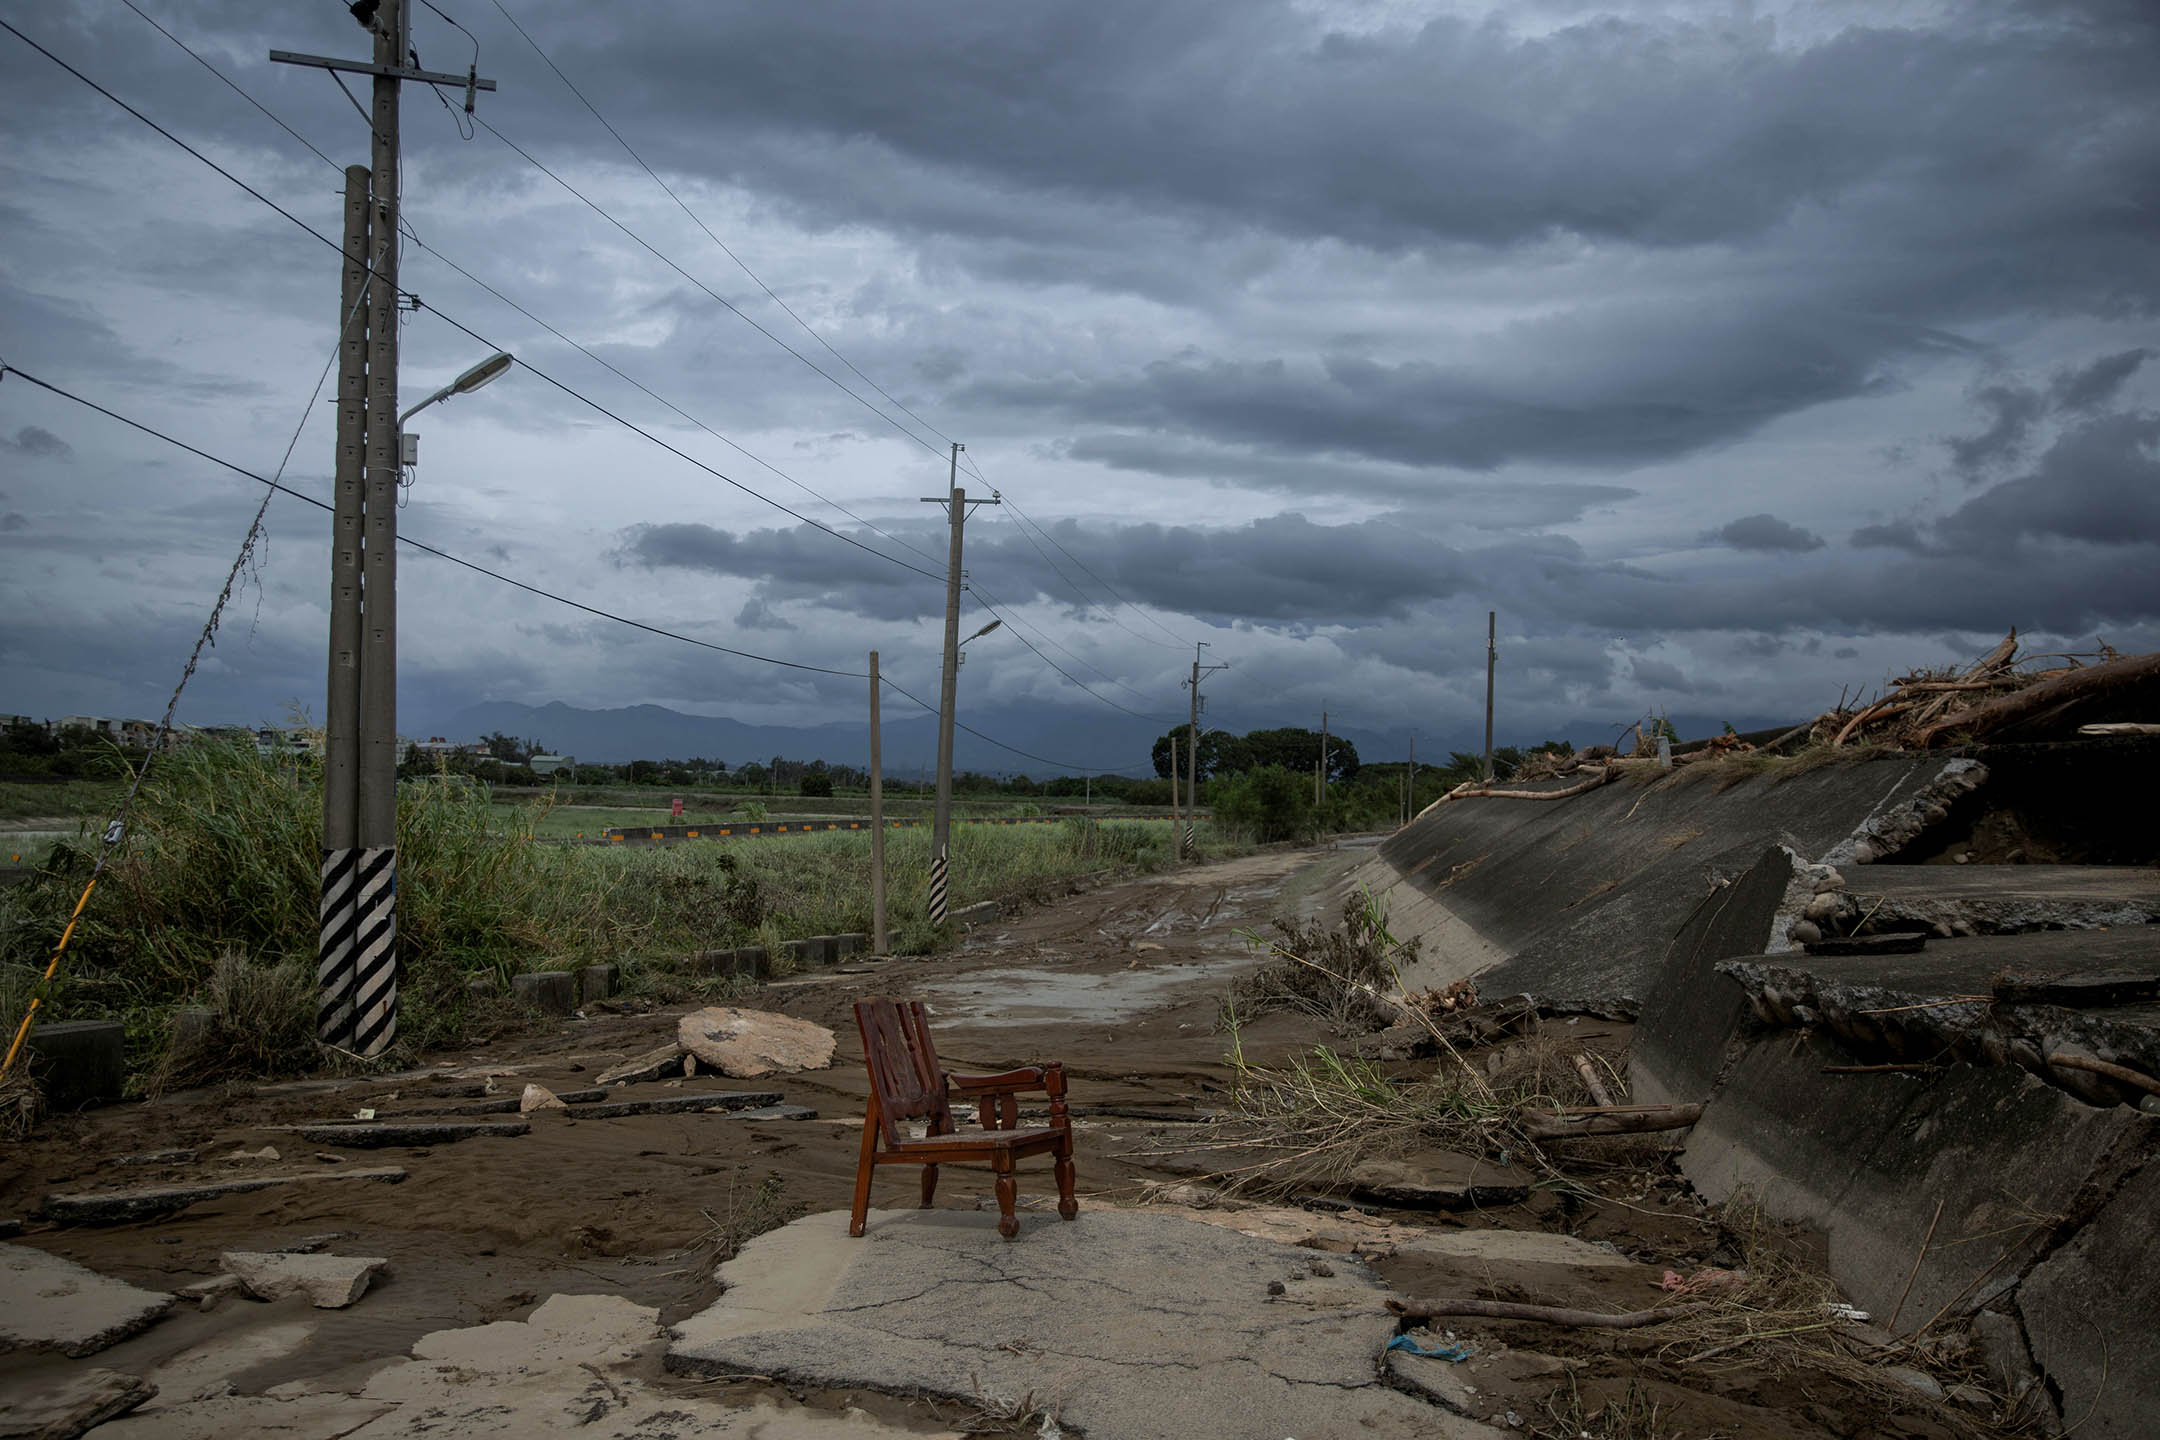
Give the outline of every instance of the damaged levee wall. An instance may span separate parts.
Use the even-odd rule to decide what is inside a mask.
[[[1922,1057],[1882,1045],[1879,1023],[1862,1020],[1848,1036],[1823,1021],[1824,996],[1796,985],[1790,970],[1824,969],[1797,944],[1853,900],[1873,862],[1935,854],[1951,812],[1969,812],[1991,776],[1984,751],[1976,758],[1901,755],[1724,785],[1715,767],[1619,782],[1560,802],[1463,800],[1430,811],[1345,878],[1387,899],[1394,934],[1425,942],[1403,985],[1412,992],[1471,976],[1486,999],[1525,991],[1550,1008],[1636,1015],[1629,1078],[1637,1101],[1704,1103],[1681,1160],[1692,1183],[1713,1202],[1752,1194],[1774,1218],[1807,1222],[1825,1235],[1831,1271],[1855,1301],[1901,1333],[1971,1334],[2004,1393],[2030,1385],[2036,1407],[2089,1437],[2145,1436],[2160,1401],[2160,1277],[2149,1260],[2160,1184],[2152,1117],[1986,1036]],[[2050,1010],[2033,1033],[2094,1040],[2104,1027],[2072,1025]],[[1828,1073],[1824,1068],[1891,1061],[1939,1061],[1917,1072]],[[2160,953],[2136,926],[2119,937],[2160,976]],[[1948,956],[1977,941],[1930,944]],[[1897,995],[1878,1003],[1941,1004]],[[1881,961],[1848,959],[1846,974]],[[2101,908],[2090,923],[2121,925]]]
[[[1435,807],[1383,843],[1374,856],[1344,877],[1348,890],[1366,887],[1388,903],[1390,928],[1399,939],[1422,938],[1422,958],[1401,977],[1410,992],[1473,976],[1482,995],[1526,992],[1561,1008],[1634,1011],[1656,985],[1686,933],[1729,956],[1771,949],[1771,927],[1788,882],[1766,910],[1752,889],[1744,906],[1730,890],[1777,845],[1806,858],[1852,847],[1858,837],[1916,827],[1947,790],[1962,788],[1976,768],[1970,760],[1899,756],[1824,765],[1786,776],[1750,775],[1700,765],[1665,773],[1636,771],[1616,783],[1557,802],[1467,799]]]

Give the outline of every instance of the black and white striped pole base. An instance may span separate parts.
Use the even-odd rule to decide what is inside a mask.
[[[1182,845],[1182,855],[1189,858],[1195,851],[1195,825],[1189,821],[1185,824]]]
[[[372,1058],[387,1050],[397,1040],[396,855],[394,846],[359,849],[353,993],[353,1051]]]
[[[321,878],[318,978],[318,1038],[323,1044],[348,1050],[352,1048],[356,913],[355,909],[360,851],[354,848],[327,849],[323,856]]]
[[[941,926],[946,923],[948,915],[948,862],[945,855],[939,854],[933,858],[930,877],[929,908],[929,919],[932,924]]]

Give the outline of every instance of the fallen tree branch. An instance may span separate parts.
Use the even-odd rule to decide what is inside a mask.
[[[2065,671],[2000,698],[1963,711],[1923,728],[1913,737],[1914,743],[1924,748],[1949,731],[1962,731],[1980,735],[2059,706],[2079,704],[2103,698],[2111,693],[2160,678],[2160,652]]]
[[[1523,1109],[1519,1115],[1523,1133],[1533,1139],[1542,1140],[1588,1136],[1642,1133],[1684,1128],[1699,1122],[1703,1106],[1690,1104],[1586,1112],[1578,1108],[1567,1115],[1534,1109]]]
[[[1709,1302],[1691,1302],[1618,1314],[1522,1303],[1459,1298],[1413,1299],[1404,1300],[1390,1299],[1385,1302],[1388,1310],[1406,1319],[1419,1321],[1448,1316],[1469,1316],[1493,1319],[1522,1320],[1568,1327],[1630,1329],[1684,1318],[1710,1308]]]
[[[1856,714],[1836,735],[1830,743],[1833,748],[1840,747],[1868,722],[1902,712],[1910,708],[1909,704],[1896,701],[1882,701]]]
[[[2077,732],[2080,736],[2095,737],[2160,735],[2160,724],[2123,722],[2081,725]]]
[[[2133,1069],[2113,1063],[2066,1052],[2057,1052],[2047,1055],[2047,1063],[2052,1066],[2079,1070],[2104,1076],[2154,1095],[2160,1095],[2160,1081]]]
[[[1614,765],[1607,765],[1590,779],[1570,787],[1552,791],[1499,790],[1459,787],[1440,798],[1435,805],[1459,799],[1480,798],[1518,799],[1540,801],[1552,801],[1572,797],[1597,788],[1617,778],[1619,771]]]
[[[1577,1054],[1573,1059],[1574,1066],[1583,1079],[1592,1098],[1602,1107],[1611,1107],[1614,1103],[1612,1096],[1587,1055]]]

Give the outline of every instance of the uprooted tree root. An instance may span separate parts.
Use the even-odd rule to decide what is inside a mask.
[[[1387,930],[1385,905],[1365,890],[1345,899],[1338,927],[1332,929],[1318,921],[1275,920],[1273,940],[1248,932],[1246,942],[1269,952],[1269,961],[1234,984],[1225,999],[1220,1029],[1231,1030],[1241,1021],[1288,1010],[1318,1018],[1343,1034],[1362,1034],[1400,1022],[1405,1017],[1393,995],[1401,967],[1418,959],[1421,941],[1398,942]]]

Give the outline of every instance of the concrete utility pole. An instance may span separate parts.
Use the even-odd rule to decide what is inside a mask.
[[[1197,816],[1198,746],[1199,733],[1198,720],[1204,707],[1199,689],[1203,675],[1230,668],[1227,663],[1202,667],[1200,651],[1208,646],[1208,642],[1196,642],[1196,653],[1190,678],[1186,683],[1191,691],[1191,715],[1189,731],[1190,761],[1187,771],[1189,806],[1186,813],[1180,856],[1188,855],[1193,851]]]
[[[1327,712],[1323,710],[1320,738],[1320,755],[1316,770],[1315,801],[1316,810],[1324,804],[1326,789],[1326,777],[1328,758],[1328,741]]]
[[[361,571],[368,327],[360,313],[367,292],[370,172],[363,165],[347,167],[341,292],[328,667],[326,695],[323,816],[318,965],[318,1039],[324,1043],[350,1049],[355,960],[358,765],[360,718]]]
[[[947,506],[950,531],[948,558],[947,595],[939,722],[937,787],[935,798],[929,916],[933,925],[943,925],[948,913],[950,815],[955,704],[960,641],[958,636],[960,597],[963,587],[963,531],[969,505],[1002,503],[994,491],[991,498],[971,501],[957,483],[957,456],[965,447],[957,441],[951,444],[949,490],[946,497],[923,497],[925,503],[938,503]]]
[[[1494,678],[1496,663],[1496,612],[1488,611],[1488,663],[1483,764],[1483,777],[1489,784],[1494,777],[1493,749]]]
[[[403,457],[399,432],[397,291],[400,86],[405,79],[463,88],[469,113],[476,91],[497,88],[469,69],[467,76],[423,71],[411,64],[407,0],[361,0],[352,13],[373,35],[373,58],[362,62],[272,50],[270,60],[371,76],[372,88],[370,191],[357,222],[352,212],[355,184],[348,171],[346,243],[342,289],[351,301],[356,256],[366,257],[364,417],[350,415],[353,356],[342,355],[336,503],[333,508],[333,608],[327,721],[337,734],[335,765],[326,740],[326,774],[320,975],[324,978],[318,1030],[324,1040],[368,1057],[388,1049],[397,1038],[396,875],[396,512]],[[363,435],[357,516],[347,496],[355,418]],[[359,573],[357,618],[349,594],[353,567]]]
[[[873,924],[873,954],[889,954],[886,900],[885,841],[882,786],[879,651],[868,651],[869,695],[869,772]]]

